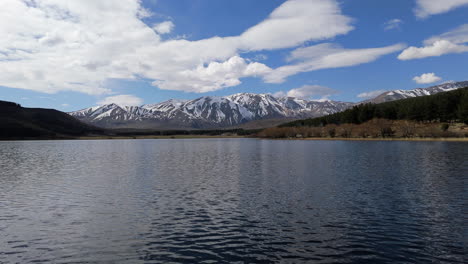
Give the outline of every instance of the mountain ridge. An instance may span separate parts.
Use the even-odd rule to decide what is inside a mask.
[[[250,123],[254,123],[261,120],[262,126],[268,126],[267,120],[289,120],[318,117],[343,111],[355,105],[365,103],[379,103],[439,93],[440,92],[449,91],[468,86],[468,81],[461,82],[451,82],[425,88],[418,88],[411,90],[398,90],[386,91],[374,98],[357,103],[326,100],[308,100],[292,97],[276,97],[270,94],[238,93],[226,96],[205,96],[190,100],[172,99],[154,104],[147,104],[139,106],[123,106],[112,104],[91,107],[68,113],[72,116],[90,124],[108,128],[196,129],[238,127]]]
[[[352,103],[333,101],[312,101],[289,97],[277,98],[269,94],[240,93],[222,97],[206,96],[190,100],[169,100],[156,104],[148,104],[140,106],[123,106],[112,104],[92,107],[69,113],[71,115],[85,122],[108,128],[125,127],[153,128],[157,127],[178,128],[209,128],[232,127],[256,120],[271,119],[285,119],[320,116],[344,110],[353,104]]]
[[[410,90],[402,90],[400,89],[383,92],[383,93],[371,99],[363,101],[362,103],[380,103],[393,101],[403,99],[436,94],[442,92],[446,92],[465,87],[468,87],[468,81],[461,81],[459,82],[448,82],[438,85],[432,86],[425,88],[417,88]]]

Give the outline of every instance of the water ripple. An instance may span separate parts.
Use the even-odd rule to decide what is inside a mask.
[[[466,159],[468,152],[467,143],[435,142],[395,142],[277,141],[240,139],[192,140],[53,141],[27,142],[0,142],[0,263],[304,263],[466,263],[465,213],[468,194],[464,186],[468,176]]]

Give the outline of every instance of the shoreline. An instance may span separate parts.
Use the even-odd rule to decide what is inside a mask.
[[[217,135],[213,136],[207,135],[175,135],[171,136],[113,136],[105,137],[107,136],[100,137],[102,136],[94,137],[79,137],[72,140],[117,140],[134,139],[138,140],[139,139],[191,139],[222,138],[247,138],[244,136],[227,136]]]
[[[74,140],[78,141],[83,140],[129,140],[136,139],[134,140],[149,139],[204,139],[209,138],[207,139],[213,138],[211,139],[220,138],[249,138],[245,136],[227,136],[217,135],[213,136],[207,135],[174,135],[172,136],[88,136],[61,138],[13,138],[7,139],[9,138],[4,138],[0,139],[0,142],[5,141],[49,141],[64,140],[69,141],[69,140],[73,141]]]
[[[283,140],[305,140],[328,141],[435,141],[464,142],[468,142],[468,138],[464,137],[465,138],[347,138],[337,137],[333,138],[317,137],[311,137],[307,138],[260,138],[260,139]]]
[[[238,136],[217,135],[213,136],[207,135],[174,135],[172,136],[87,136],[72,138],[26,138],[20,139],[16,138],[8,139],[0,139],[0,141],[41,141],[70,140],[78,140],[76,141],[85,140],[131,140],[154,139],[223,139],[246,138],[265,140],[300,140],[323,141],[411,141],[418,142],[416,141],[427,142],[431,141],[436,142],[468,142],[468,137],[458,138],[433,138],[429,137],[425,138],[348,138],[336,137],[332,138],[328,137],[319,137],[297,138],[264,138],[260,137]]]

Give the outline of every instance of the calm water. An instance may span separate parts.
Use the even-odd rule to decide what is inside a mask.
[[[164,263],[168,262],[207,263],[231,262],[262,263],[278,262],[285,263],[309,262],[318,263],[463,263],[466,259],[467,215],[468,144],[449,142],[355,142],[333,141],[276,141],[245,139],[173,139],[158,140],[0,142],[0,263],[52,262],[57,263]]]

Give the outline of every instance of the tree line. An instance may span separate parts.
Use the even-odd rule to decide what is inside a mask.
[[[294,121],[278,126],[281,127],[295,127],[304,126],[319,127],[331,124],[361,124],[373,119],[404,120],[409,120],[421,122],[462,122],[468,125],[468,88],[463,88],[452,91],[432,95],[405,99],[389,102],[377,104],[368,103],[356,105],[350,109],[337,113],[321,117]]]
[[[165,136],[188,135],[196,135],[217,136],[225,134],[231,134],[241,136],[255,135],[257,133],[261,131],[261,129],[222,129],[200,130],[148,130],[126,129],[109,129],[108,132],[109,134],[119,136]]]

